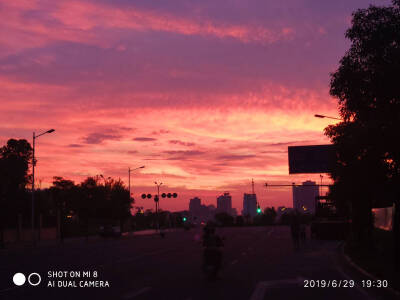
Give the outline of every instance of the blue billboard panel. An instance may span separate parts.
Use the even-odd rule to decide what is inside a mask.
[[[322,173],[330,173],[334,165],[335,159],[335,150],[333,145],[313,145],[311,146],[289,146],[288,148],[289,170],[289,174]]]

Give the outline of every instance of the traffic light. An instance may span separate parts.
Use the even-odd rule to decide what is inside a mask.
[[[257,213],[260,214],[261,213],[261,209],[259,205],[257,208]]]
[[[183,217],[183,222],[186,222],[187,220],[187,218],[185,217]]]

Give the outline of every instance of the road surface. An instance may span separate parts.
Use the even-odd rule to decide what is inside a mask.
[[[0,250],[1,261],[0,270],[0,299],[18,300],[23,299],[119,299],[123,300],[170,299],[178,300],[235,299],[261,300],[268,299],[383,299],[381,295],[360,286],[362,278],[346,267],[338,250],[339,242],[331,241],[307,241],[298,252],[293,250],[289,228],[285,226],[222,228],[216,231],[225,238],[224,261],[220,278],[213,282],[207,281],[201,271],[202,249],[199,240],[202,228],[185,231],[168,232],[165,238],[155,235],[136,236],[119,239],[99,239],[86,242],[82,241],[60,245],[30,247]],[[350,280],[355,280],[355,287],[328,288],[304,287],[306,280],[342,280],[342,284]],[[37,284],[40,276],[40,283],[34,287],[26,281],[21,287],[13,283],[14,273],[23,273],[26,279],[30,274],[35,273],[30,278],[31,283]]]

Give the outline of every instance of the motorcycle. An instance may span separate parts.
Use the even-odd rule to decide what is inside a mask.
[[[204,251],[203,256],[204,254],[203,270],[208,280],[215,280],[221,267],[222,261],[222,253],[219,249],[215,248],[205,248]]]
[[[208,280],[215,280],[217,277],[220,270],[222,266],[222,248],[224,245],[225,237],[221,238],[217,236],[206,242],[204,240],[203,243],[204,248],[203,255],[203,270]]]

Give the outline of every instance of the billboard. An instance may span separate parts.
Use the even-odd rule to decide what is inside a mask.
[[[314,145],[310,146],[288,146],[289,174],[314,173],[330,173],[334,164],[335,160],[335,151],[333,145]]]

